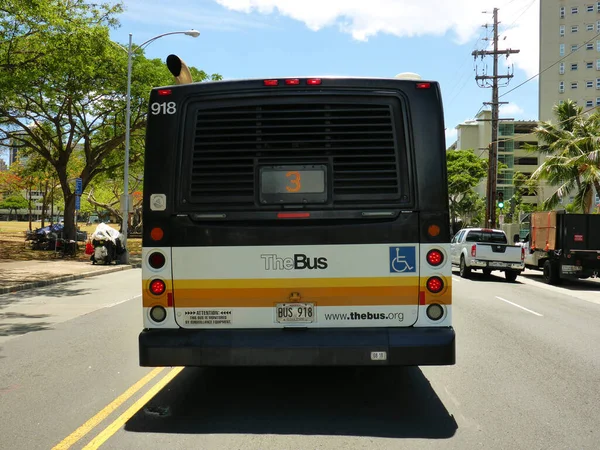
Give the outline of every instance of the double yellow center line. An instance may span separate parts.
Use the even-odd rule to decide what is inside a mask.
[[[94,416],[83,424],[76,430],[55,446],[52,450],[64,450],[68,449],[84,437],[98,425],[120,407],[124,403],[162,372],[164,368],[160,367],[154,369],[138,381]],[[130,407],[115,420],[105,428],[89,443],[83,449],[97,449],[113,435],[147,403],[183,370],[183,366],[172,369]]]

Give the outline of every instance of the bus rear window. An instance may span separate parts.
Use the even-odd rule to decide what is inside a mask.
[[[296,204],[311,208],[326,209],[344,206],[360,205],[375,207],[385,204],[405,203],[409,202],[405,143],[399,99],[374,96],[334,98],[326,95],[317,98],[298,95],[278,98],[262,98],[253,100],[209,102],[191,106],[191,119],[195,122],[187,127],[193,134],[193,139],[186,139],[188,148],[184,149],[184,159],[191,162],[182,166],[184,177],[182,189],[186,206],[196,210],[211,209],[241,209],[250,211],[279,207],[284,204]]]

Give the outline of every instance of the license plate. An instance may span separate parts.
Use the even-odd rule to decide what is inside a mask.
[[[508,265],[507,263],[499,262],[490,262],[489,265],[491,267],[507,267]]]
[[[575,272],[580,271],[583,269],[582,266],[568,265],[563,265],[562,268],[563,272]]]
[[[276,319],[278,323],[314,323],[316,316],[316,309],[314,303],[285,303],[283,304],[276,304],[275,311]]]

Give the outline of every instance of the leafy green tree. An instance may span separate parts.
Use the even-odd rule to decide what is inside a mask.
[[[74,221],[75,204],[74,177],[81,177],[84,190],[98,175],[114,170],[123,164],[123,152],[125,136],[125,113],[127,70],[127,53],[117,44],[110,40],[109,29],[117,25],[117,16],[122,10],[121,5],[94,4],[81,0],[31,0],[25,9],[21,8],[27,0],[5,0],[9,6],[1,11],[0,24],[7,26],[10,32],[4,34],[0,54],[8,55],[10,63],[0,81],[3,97],[0,107],[0,141],[17,145],[41,156],[54,167],[64,199],[65,233],[69,236],[75,234]],[[134,139],[142,134],[145,126],[149,92],[153,86],[172,84],[172,77],[161,60],[148,60],[137,48],[133,60],[131,95],[131,128]],[[196,69],[191,69],[195,75],[207,78],[220,78],[217,74],[211,77]]]
[[[448,188],[450,203],[450,214],[454,228],[459,217],[464,220],[466,215],[472,219],[477,217],[477,210],[479,203],[475,201],[474,196],[479,197],[475,194],[474,189],[487,174],[487,162],[483,159],[476,156],[473,150],[455,150],[446,152],[448,180],[449,185]]]
[[[547,180],[551,186],[557,187],[556,191],[544,203],[544,208],[551,209],[559,205],[562,199],[575,191],[574,204],[578,211],[586,213],[591,213],[594,206],[594,190],[600,194],[600,111],[587,115],[583,113],[583,108],[577,105],[570,99],[561,104],[554,107],[557,123],[543,122],[538,126],[535,132],[541,143],[538,147],[526,147],[531,151],[537,151],[547,157],[538,169],[532,175],[532,181]]]
[[[7,209],[9,212],[9,221],[12,210],[13,211],[14,209],[16,217],[18,209],[24,209],[28,208],[29,203],[26,198],[21,195],[11,195],[6,198],[0,202],[0,209]]]
[[[482,225],[485,217],[485,202],[478,194],[471,190],[467,193],[456,203],[455,208],[457,214],[462,220],[463,226],[468,226],[466,225],[475,226]]]

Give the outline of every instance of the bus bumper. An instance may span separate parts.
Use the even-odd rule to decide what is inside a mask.
[[[246,329],[224,330],[191,330],[187,329],[145,330],[139,335],[139,349],[140,365],[148,367],[181,366],[354,366],[380,365],[397,366],[450,365],[455,364],[455,334],[452,327],[411,328],[369,329],[357,328],[319,329],[276,329],[260,330]],[[373,352],[385,352],[385,360],[382,355]]]

